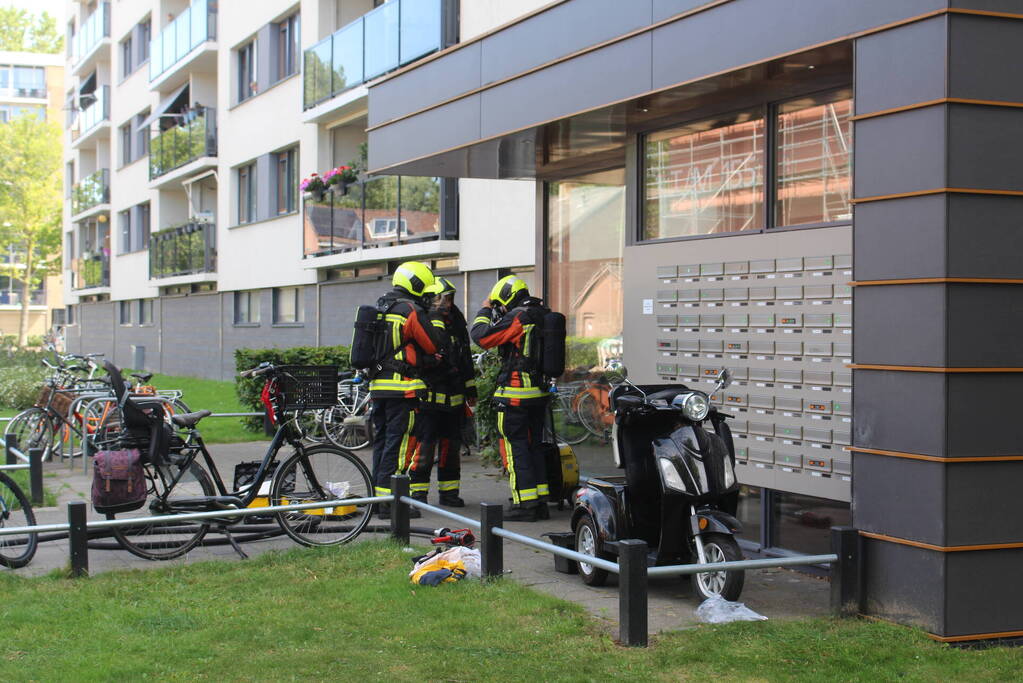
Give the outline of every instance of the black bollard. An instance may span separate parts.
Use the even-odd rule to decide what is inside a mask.
[[[480,535],[481,571],[483,578],[495,578],[503,575],[503,539],[492,532],[493,528],[503,528],[503,508],[501,504],[484,502],[480,504],[480,511],[481,531]]]
[[[831,528],[832,552],[838,555],[838,560],[831,567],[831,610],[837,616],[855,616],[861,612],[862,553],[863,543],[857,529],[851,527],[837,526]]]
[[[69,527],[69,536],[71,571],[72,577],[81,577],[88,576],[89,571],[88,548],[88,532],[86,522],[86,503],[81,500],[68,503],[67,508]]]
[[[5,445],[6,459],[5,464],[10,465],[17,464],[18,460],[13,451],[18,448],[18,440],[16,434],[6,434],[4,438]]]
[[[28,449],[30,471],[30,494],[32,504],[36,506],[42,506],[44,501],[43,488],[43,482],[42,461],[43,449],[36,447]]]
[[[391,490],[394,497],[391,507],[391,534],[394,539],[406,546],[410,543],[410,527],[409,504],[400,501],[401,497],[408,497],[410,482],[408,475],[391,475]]]
[[[631,539],[619,541],[618,546],[619,580],[620,642],[623,646],[646,647],[648,642],[647,638],[648,618],[648,547],[645,541]]]

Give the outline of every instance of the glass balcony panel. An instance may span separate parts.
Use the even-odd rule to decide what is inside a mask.
[[[203,42],[211,38],[209,31],[208,12],[209,14],[208,0],[195,0],[189,10],[190,14],[189,19],[190,24],[189,31],[190,36],[189,51],[197,47]]]
[[[149,80],[153,80],[164,70],[163,63],[163,41],[162,36],[157,36],[150,41]]]
[[[401,229],[399,239],[403,242],[411,242],[437,238],[440,233],[440,211],[441,179],[437,177],[421,177],[401,176],[400,181],[400,207]]]
[[[197,111],[191,110],[185,114],[185,118],[182,124],[162,131],[151,138],[149,159],[150,163],[150,179],[154,179],[199,158],[206,156],[217,156],[216,127],[216,114],[214,108],[203,108]]]
[[[163,41],[163,66],[165,70],[172,66],[176,60],[176,24],[172,22],[161,34]]]
[[[398,189],[399,179],[395,176],[383,176],[366,181],[362,187],[365,194],[364,211],[364,243],[366,247],[393,244],[399,241]]]
[[[364,22],[362,18],[337,31],[333,36],[333,86],[330,94],[333,95],[363,82],[364,56],[364,47],[363,40]]]
[[[363,17],[365,24],[365,41],[364,76],[366,81],[398,67],[399,63],[399,10],[400,2],[392,1],[380,6]]]
[[[101,122],[109,119],[109,86],[101,86],[94,91],[91,95],[95,98],[89,106],[80,112],[80,134],[83,135]]]
[[[109,3],[104,1],[82,25],[79,31],[73,38],[72,52],[76,63],[92,51],[100,41],[109,36]]]
[[[72,270],[74,277],[74,289],[82,289],[109,286],[110,278],[109,257],[105,255],[94,255],[75,259],[72,264]]]
[[[330,97],[332,93],[332,76],[331,61],[332,39],[328,37],[305,52],[304,95],[305,107],[308,108]]]
[[[208,0],[195,0],[190,7],[185,10],[158,35],[151,40],[150,80],[154,80],[205,41],[215,38],[216,3],[212,3]]]
[[[192,8],[188,8],[174,20],[175,30],[175,57],[179,59],[190,52],[192,45],[190,32],[191,24],[190,16]]]
[[[399,55],[401,63],[406,63],[441,48],[442,34],[441,22],[442,18],[441,0],[400,0],[400,36]]]
[[[362,208],[363,193],[361,184],[356,183],[349,186],[344,196],[335,191],[327,192],[321,197],[309,194],[305,196],[303,205],[304,239],[304,255],[313,257],[348,251],[359,248],[363,231]]]
[[[109,169],[102,169],[82,179],[72,188],[72,214],[76,215],[102,204],[109,202]]]
[[[216,271],[215,224],[190,222],[154,233],[150,238],[150,278],[152,279]]]

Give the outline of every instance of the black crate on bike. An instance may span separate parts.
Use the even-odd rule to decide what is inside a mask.
[[[338,396],[338,365],[309,366],[278,366],[280,381],[280,389],[284,397],[284,411],[304,409],[325,409],[336,405]]]

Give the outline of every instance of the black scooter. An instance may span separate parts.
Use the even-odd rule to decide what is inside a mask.
[[[577,552],[605,559],[614,559],[617,540],[633,538],[645,540],[650,548],[650,565],[657,566],[742,560],[742,554],[734,536],[742,530],[736,516],[739,486],[734,471],[734,444],[724,416],[711,406],[708,394],[679,385],[636,385],[627,381],[624,367],[614,368],[624,379],[609,395],[610,407],[615,416],[611,437],[615,464],[625,470],[625,475],[591,478],[576,492],[572,521]],[[743,588],[745,571],[719,571],[695,574],[694,587],[702,599],[717,596],[736,601]],[[603,585],[608,572],[580,561],[579,572],[586,585]],[[711,395],[731,384],[729,371],[722,369]]]

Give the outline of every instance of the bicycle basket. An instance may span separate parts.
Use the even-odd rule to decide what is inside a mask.
[[[51,393],[53,395],[52,402],[49,403],[51,409],[56,413],[67,417],[70,406],[77,396],[75,393],[63,390],[56,390],[48,384],[43,386],[36,403],[36,406],[45,408],[50,400]]]
[[[290,411],[304,409],[325,409],[334,406],[338,399],[338,366],[300,366],[295,365],[277,367],[280,384],[280,390],[283,397],[283,410]]]

